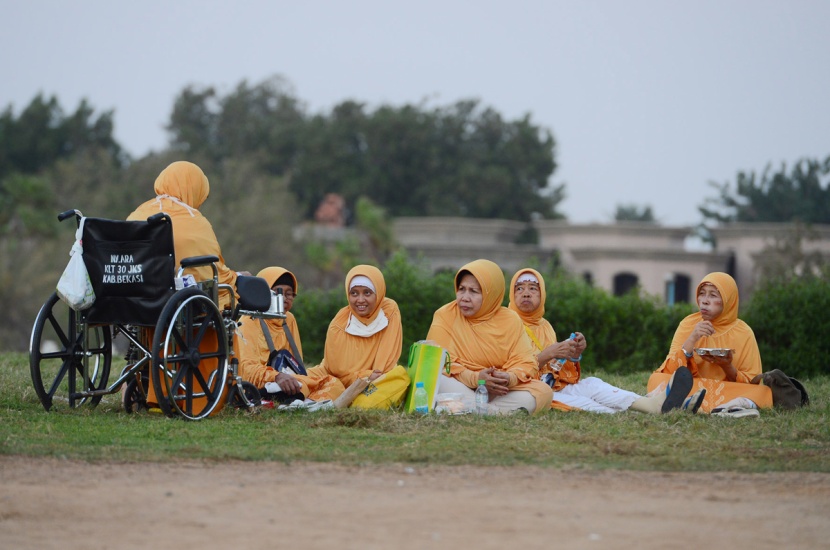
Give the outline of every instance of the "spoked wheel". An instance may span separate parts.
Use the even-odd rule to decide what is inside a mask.
[[[222,315],[212,300],[197,287],[189,287],[174,294],[164,307],[155,330],[152,349],[153,363],[151,374],[159,406],[166,415],[171,416],[178,413],[188,419],[197,420],[208,416],[224,403],[228,366],[228,345]]]
[[[146,395],[142,391],[137,379],[134,378],[126,383],[122,399],[122,403],[126,412],[129,414],[148,410],[148,407]]]
[[[254,406],[258,406],[262,404],[260,391],[254,384],[244,381],[230,389],[231,395],[229,399],[231,405],[236,408],[247,409],[248,405],[245,400]]]
[[[112,355],[110,326],[91,326],[80,322],[79,315],[53,293],[40,310],[36,318],[30,338],[29,354],[31,375],[35,391],[47,412],[57,405],[72,407],[86,403],[94,407],[100,402],[102,395],[91,397],[81,397],[76,394],[86,391],[97,391],[105,388],[109,377]],[[84,361],[86,357],[88,368],[88,382],[84,384]]]

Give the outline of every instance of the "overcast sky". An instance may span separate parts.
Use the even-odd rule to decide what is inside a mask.
[[[533,122],[553,132],[559,167],[550,183],[565,183],[568,197],[560,206],[573,223],[610,222],[617,204],[651,205],[659,221],[673,226],[700,222],[697,206],[715,191],[706,182],[733,182],[738,171],[762,171],[767,164],[830,156],[830,0],[650,0],[511,0],[329,1],[89,0],[0,0],[0,108],[11,105],[16,115],[40,92],[57,96],[66,112],[73,112],[83,97],[98,111],[115,110],[115,138],[136,158],[167,144],[165,128],[176,96],[186,85],[215,86],[225,95],[244,79],[253,85],[279,73],[289,80],[309,113],[326,112],[348,98],[370,105],[428,102],[428,106],[442,106],[475,97],[512,120],[529,113]]]

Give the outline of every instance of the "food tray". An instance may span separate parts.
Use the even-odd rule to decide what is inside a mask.
[[[735,350],[727,348],[696,348],[695,351],[698,355],[702,356],[725,357]]]

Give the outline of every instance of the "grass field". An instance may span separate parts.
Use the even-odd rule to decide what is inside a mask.
[[[533,465],[555,468],[681,471],[739,471],[750,472],[797,471],[830,472],[830,376],[803,381],[811,396],[811,406],[797,411],[763,410],[760,419],[730,419],[676,412],[658,416],[630,412],[614,415],[554,411],[533,417],[411,416],[395,412],[348,410],[313,412],[279,412],[267,409],[255,414],[226,409],[217,416],[200,422],[189,422],[150,413],[125,414],[118,395],[105,397],[98,407],[44,411],[32,389],[26,354],[0,353],[0,455],[63,457],[88,461],[120,461],[129,462],[198,460],[211,461],[229,460],[290,462],[309,461],[350,464]],[[589,373],[626,389],[643,393],[649,372],[623,376]]]

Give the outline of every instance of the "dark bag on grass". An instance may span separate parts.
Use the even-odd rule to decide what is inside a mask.
[[[786,409],[794,409],[805,406],[809,404],[809,398],[806,389],[802,383],[796,379],[788,376],[783,371],[775,369],[756,376],[751,382],[756,384],[761,383],[771,389],[774,406]]]

